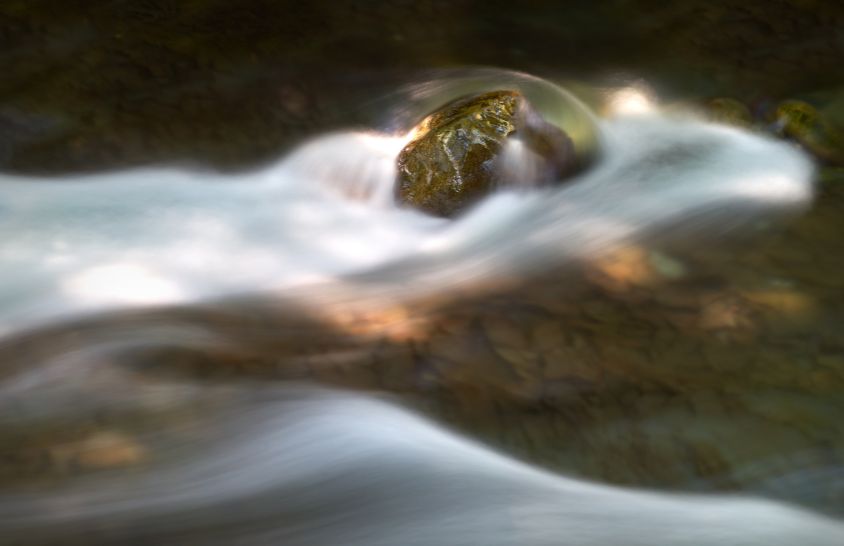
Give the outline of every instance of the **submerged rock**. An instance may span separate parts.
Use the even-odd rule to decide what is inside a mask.
[[[522,94],[516,91],[502,90],[464,97],[454,100],[428,116],[414,129],[414,136],[397,157],[398,177],[395,193],[398,203],[438,216],[453,217],[499,187],[537,186],[560,180],[575,167],[574,150],[571,139],[558,127],[542,119],[532,108]]]

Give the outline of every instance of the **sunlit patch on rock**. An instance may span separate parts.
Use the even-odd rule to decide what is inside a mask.
[[[564,131],[543,119],[535,112],[522,94],[516,91],[504,90],[460,98],[449,103],[427,117],[412,131],[413,138],[398,155],[398,178],[395,197],[399,203],[438,216],[452,217],[474,204],[496,188],[535,186],[558,181],[573,169],[574,162],[573,143]],[[529,164],[530,169],[514,170],[512,164]]]

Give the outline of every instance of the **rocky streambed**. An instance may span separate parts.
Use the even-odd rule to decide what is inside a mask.
[[[207,386],[249,380],[305,380],[338,387],[388,392],[457,428],[523,458],[560,471],[612,483],[700,490],[752,490],[836,512],[844,508],[841,485],[836,477],[844,452],[839,423],[844,407],[844,347],[840,333],[844,296],[838,235],[844,227],[844,184],[825,185],[818,207],[789,227],[706,252],[643,246],[622,247],[606,255],[529,278],[477,286],[460,297],[432,298],[400,304],[334,305],[323,315],[318,309],[298,310],[295,304],[266,306],[227,304],[216,307],[127,314],[63,325],[4,344],[3,357],[8,369],[86,347],[109,331],[162,325],[195,327],[219,342],[169,349],[165,345],[102,359],[95,369],[107,383],[113,367],[129,373],[131,389],[173,378]],[[156,458],[154,444],[144,445],[144,436],[152,431],[177,430],[227,406],[226,399],[201,402],[164,396],[158,403],[129,399],[124,410],[84,408],[72,420],[34,426],[7,421],[3,481],[20,485],[82,473],[151,464]],[[102,387],[92,379],[91,392]]]
[[[479,281],[442,296],[338,299],[325,287],[327,306],[303,305],[296,295],[269,302],[263,297],[104,314],[32,329],[5,338],[0,348],[4,391],[0,420],[0,483],[12,493],[34,494],[104,476],[139,476],[170,461],[191,457],[189,443],[214,435],[218,420],[242,407],[255,386],[302,381],[387,395],[497,449],[562,473],[609,483],[680,490],[756,492],[839,515],[844,513],[842,418],[844,414],[844,251],[841,90],[832,73],[841,48],[828,34],[837,27],[832,8],[778,2],[775,7],[708,5],[673,12],[656,10],[664,29],[654,33],[645,18],[594,49],[594,58],[571,61],[592,81],[579,95],[600,110],[601,83],[582,65],[615,59],[620,44],[646,44],[625,54],[626,63],[652,75],[685,109],[691,104],[715,120],[786,139],[810,153],[819,166],[816,205],[783,229],[760,224],[750,238],[691,247],[635,242],[546,270]],[[380,104],[366,102],[373,90],[406,77],[396,69],[409,55],[419,67],[449,63],[448,50],[476,43],[487,27],[468,31],[455,24],[439,27],[437,39],[424,41],[414,18],[456,20],[479,9],[477,5],[423,3],[413,8],[397,4],[379,16],[347,5],[332,11],[330,40],[308,30],[323,24],[305,13],[310,25],[275,27],[280,8],[262,5],[233,14],[220,5],[168,7],[161,2],[111,3],[84,16],[11,3],[0,8],[9,79],[1,90],[8,106],[0,111],[0,159],[10,170],[56,172],[191,158],[229,168],[264,160],[314,132],[351,123],[371,123]],[[473,63],[497,61],[552,73],[561,61],[538,40],[521,53],[494,47],[467,55]],[[398,51],[356,34],[348,20],[384,20]],[[711,81],[657,52],[665,43],[676,46],[698,71],[715,74]],[[149,346],[109,346],[107,342],[133,331],[155,334]],[[22,371],[44,364],[37,396],[13,379]],[[596,8],[614,28],[623,28],[624,8]],[[551,137],[543,139],[546,160],[565,146]],[[584,36],[555,28],[572,51]],[[510,11],[484,6],[491,21]],[[782,47],[796,36],[802,47]],[[337,66],[311,62],[331,57]],[[655,46],[640,39],[653,33]]]

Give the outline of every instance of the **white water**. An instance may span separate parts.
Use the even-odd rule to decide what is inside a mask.
[[[272,389],[254,387],[219,393],[208,387],[201,397],[224,396],[238,400],[235,409],[214,420],[212,433],[191,438],[196,455],[186,462],[175,457],[152,472],[82,483],[54,494],[0,494],[0,528],[14,544],[54,544],[79,540],[86,544],[121,544],[120,535],[161,546],[178,544],[312,546],[343,544],[354,546],[614,546],[839,546],[844,540],[844,526],[825,518],[770,502],[738,497],[700,497],[631,491],[568,479],[542,472],[471,443],[385,401],[354,395],[295,387]]]
[[[446,292],[486,279],[564,264],[629,241],[671,238],[690,242],[745,229],[803,210],[812,197],[811,162],[789,145],[703,122],[650,114],[604,121],[598,126],[603,155],[595,166],[567,185],[532,193],[500,193],[453,223],[394,208],[390,200],[394,160],[403,139],[370,133],[342,133],[315,139],[269,168],[235,177],[165,168],[48,180],[2,177],[0,189],[0,335],[17,334],[42,323],[103,311],[172,303],[194,303],[242,293],[300,293],[307,304],[307,286],[343,286],[389,298]],[[49,490],[0,492],[0,536],[16,544],[124,544],[127,536],[149,544],[420,546],[504,545],[623,546],[830,546],[844,544],[844,530],[839,523],[775,503],[741,498],[676,496],[611,488],[547,474],[471,443],[385,401],[300,387],[227,386],[142,381],[96,355],[114,350],[91,337],[91,347],[71,354],[54,354],[5,379],[0,389],[1,424],[56,415],[71,420],[76,413],[127,407],[165,407],[208,403],[213,407],[193,428],[141,438],[158,454],[152,464],[134,472],[75,479]],[[202,333],[162,326],[161,337],[209,346]],[[109,343],[155,344],[154,329],[148,328]]]
[[[99,310],[156,304],[191,302],[235,294],[273,290],[333,280],[354,272],[378,279],[381,295],[396,283],[405,296],[428,291],[440,292],[485,278],[565,262],[670,228],[675,237],[708,237],[803,209],[812,197],[810,161],[792,147],[724,127],[656,116],[623,118],[600,123],[604,155],[593,168],[565,186],[531,193],[499,193],[457,221],[449,222],[393,207],[391,199],[395,157],[404,140],[376,134],[342,133],[315,139],[270,168],[234,177],[164,168],[59,179],[0,178],[0,334],[43,322]]]

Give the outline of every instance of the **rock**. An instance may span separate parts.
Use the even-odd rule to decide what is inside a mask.
[[[562,130],[542,119],[531,107],[521,93],[514,91],[495,91],[461,98],[447,104],[424,119],[414,130],[414,137],[399,154],[397,162],[398,178],[395,192],[397,202],[437,216],[453,217],[489,194],[494,188],[545,184],[561,179],[575,165],[573,143]],[[534,168],[523,176],[513,176],[512,163],[532,163]]]
[[[753,290],[747,291],[742,294],[743,298],[757,306],[757,311],[763,316],[796,324],[806,324],[817,318],[817,304],[810,295],[791,288],[784,287],[780,288]]]
[[[773,115],[776,128],[782,135],[797,142],[821,160],[833,165],[844,165],[844,132],[832,124],[810,104],[799,100],[787,100],[778,104]]]
[[[131,466],[146,462],[151,455],[145,447],[132,437],[115,431],[101,431],[79,441],[57,446],[50,449],[50,458],[54,463],[64,467],[76,466],[86,470],[90,470]]]
[[[687,272],[686,266],[680,261],[667,254],[656,251],[651,251],[648,255],[648,264],[663,278],[671,280],[675,280],[684,277]]]
[[[752,316],[752,309],[742,298],[726,295],[719,295],[704,303],[700,311],[699,326],[705,330],[740,330],[753,329],[755,325]]]
[[[748,128],[753,124],[753,117],[748,107],[741,102],[735,99],[727,97],[718,97],[710,100],[706,105],[707,118],[715,122],[739,127]]]
[[[526,350],[530,348],[531,342],[527,331],[520,326],[518,322],[504,317],[492,316],[484,318],[483,322],[484,330],[491,344],[497,348],[501,347],[519,350]]]
[[[639,246],[628,246],[615,249],[593,259],[587,263],[585,272],[587,280],[613,294],[617,294],[629,292],[638,287],[646,287],[652,285],[659,277],[649,257],[647,249]]]

